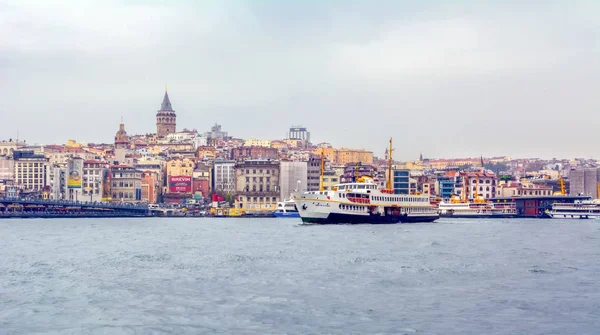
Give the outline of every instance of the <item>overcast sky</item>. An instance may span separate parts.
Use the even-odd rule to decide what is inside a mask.
[[[206,131],[217,121],[232,137],[270,139],[283,138],[290,125],[308,126],[314,143],[328,142],[335,146],[369,149],[382,156],[390,135],[395,139],[397,159],[414,159],[422,152],[425,157],[450,157],[508,155],[519,157],[600,157],[597,139],[600,117],[600,1],[274,1],[161,1],[144,0],[116,1],[0,0],[0,140],[18,136],[30,143],[64,143],[69,138],[84,142],[112,142],[122,116],[129,134],[156,132],[155,117],[167,83],[179,130],[185,127]]]

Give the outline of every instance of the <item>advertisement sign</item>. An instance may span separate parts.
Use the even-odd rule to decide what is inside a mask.
[[[190,176],[170,176],[168,181],[169,183],[169,192],[172,193],[191,193],[192,189],[192,177]]]
[[[112,201],[111,184],[111,174],[109,169],[105,169],[101,172],[103,173],[102,194],[102,201]]]
[[[67,187],[70,189],[81,189],[82,187],[83,163],[83,159],[70,159],[67,163],[67,169],[68,173],[67,180]]]

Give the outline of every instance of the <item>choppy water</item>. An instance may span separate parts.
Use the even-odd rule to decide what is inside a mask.
[[[38,333],[93,334],[148,333],[277,334],[598,334],[600,330],[600,221],[522,220],[462,221],[445,219],[432,224],[302,226],[294,219],[96,219],[0,220],[0,334]]]

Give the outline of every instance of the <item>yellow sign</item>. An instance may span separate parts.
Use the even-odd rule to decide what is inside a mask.
[[[67,165],[68,169],[67,187],[70,189],[82,188],[83,161],[82,159],[70,159]]]

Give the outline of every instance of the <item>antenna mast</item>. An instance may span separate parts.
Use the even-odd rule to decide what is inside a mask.
[[[392,139],[390,136],[389,145],[390,145],[388,157],[388,175],[386,188],[389,190],[393,189],[392,188],[392,183],[391,181],[393,176],[392,175],[392,161],[393,163],[392,157],[393,149],[394,151],[392,144]]]

